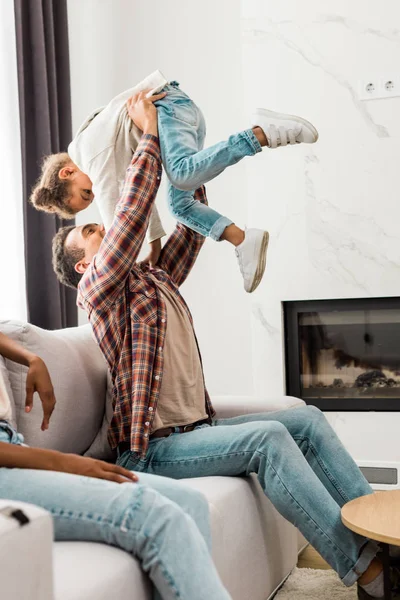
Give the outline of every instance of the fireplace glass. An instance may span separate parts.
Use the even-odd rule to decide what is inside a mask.
[[[324,410],[400,410],[400,299],[389,298],[375,299],[342,300],[299,302],[284,302],[287,394],[302,397],[307,403],[316,405]]]

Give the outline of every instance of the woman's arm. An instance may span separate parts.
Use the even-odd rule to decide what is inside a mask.
[[[78,455],[62,453],[57,451],[35,448],[31,448],[4,442],[0,442],[0,467],[27,469],[48,470],[97,478],[122,483],[128,480],[134,482],[138,480],[137,476],[132,472],[113,464]]]
[[[10,339],[2,333],[0,333],[0,354],[12,361],[28,367],[28,372],[26,382],[26,399],[25,408],[26,412],[30,412],[33,405],[33,396],[35,392],[38,392],[40,398],[43,406],[43,419],[41,427],[43,431],[49,428],[49,421],[56,402],[53,387],[49,373],[43,360],[36,355],[30,352],[18,343]]]
[[[137,476],[133,473],[116,465],[78,455],[63,453],[56,451],[37,448],[31,448],[5,442],[0,442],[0,467],[27,469],[50,470],[98,478],[121,483],[128,481],[137,481]],[[31,410],[34,391],[38,392],[42,401],[44,414],[42,429],[47,429],[49,420],[55,404],[55,398],[52,383],[46,366],[43,360],[0,332],[0,354],[13,361],[29,367],[26,386],[27,395],[26,406],[27,413]]]

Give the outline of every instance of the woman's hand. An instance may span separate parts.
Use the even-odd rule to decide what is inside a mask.
[[[112,481],[117,483],[132,482],[137,482],[138,478],[136,474],[119,466],[98,460],[73,454],[68,454],[57,451],[38,448],[32,448],[16,444],[11,444],[7,442],[0,442],[0,467],[26,469],[34,469],[61,472]]]
[[[124,483],[128,481],[133,482],[137,482],[138,478],[136,474],[124,468],[117,465],[99,460],[72,454],[60,454],[57,460],[57,465],[56,470],[68,473],[111,481],[118,483]]]
[[[146,134],[158,135],[157,116],[157,109],[154,105],[154,102],[163,98],[166,96],[166,92],[159,94],[147,98],[146,95],[150,90],[145,90],[135,95],[128,100],[127,105],[127,111],[129,116],[138,128]]]
[[[33,356],[29,360],[27,377],[26,382],[26,393],[25,412],[31,412],[33,404],[33,396],[36,391],[39,395],[43,409],[43,418],[41,426],[42,431],[49,429],[49,421],[55,407],[56,401],[52,382],[47,368],[43,360],[37,356]]]

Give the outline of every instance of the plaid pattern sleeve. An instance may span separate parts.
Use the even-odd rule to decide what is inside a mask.
[[[168,239],[163,249],[158,263],[161,269],[165,270],[170,276],[176,285],[179,286],[183,284],[193,267],[205,240],[205,237],[182,224],[178,222],[174,231]],[[205,187],[203,186],[196,190],[195,195],[196,200],[204,204],[208,204]]]
[[[151,212],[161,179],[161,158],[158,138],[151,135],[143,135],[140,141],[131,163],[127,170],[123,192],[117,206],[115,216],[111,227],[103,240],[99,250],[83,276],[78,287],[80,299],[84,304],[88,303],[92,308],[104,310],[110,307],[123,288],[141,249],[143,243]]]

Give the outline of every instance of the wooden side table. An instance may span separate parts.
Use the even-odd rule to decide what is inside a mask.
[[[381,543],[382,549],[382,557],[384,572],[384,580],[385,600],[391,600],[390,564],[396,562],[389,555],[389,545],[393,545],[400,546],[400,490],[394,490],[392,491],[383,491],[364,496],[351,501],[342,507],[341,514],[343,523],[351,530],[363,536]]]

